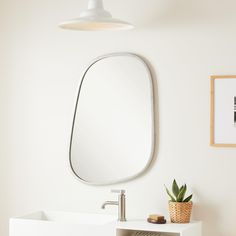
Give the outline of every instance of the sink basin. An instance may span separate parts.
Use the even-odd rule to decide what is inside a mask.
[[[12,218],[10,220],[9,236],[50,236],[54,235],[59,236],[95,236],[93,235],[102,236],[115,236],[116,234],[115,226],[117,221],[117,216],[101,214],[78,213],[68,212],[44,211],[40,211],[25,216]]]

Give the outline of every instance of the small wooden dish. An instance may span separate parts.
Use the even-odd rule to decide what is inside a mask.
[[[146,220],[150,223],[155,224],[166,224],[166,220],[164,219],[165,220],[157,221],[149,218]]]

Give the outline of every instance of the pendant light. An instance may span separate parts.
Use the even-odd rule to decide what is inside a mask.
[[[132,29],[133,25],[127,22],[118,19],[114,19],[110,13],[108,11],[104,10],[103,4],[103,0],[89,0],[88,3],[88,9],[82,12],[79,17],[74,19],[63,22],[59,24],[59,26],[64,29],[75,30],[90,31],[109,30],[125,30]]]

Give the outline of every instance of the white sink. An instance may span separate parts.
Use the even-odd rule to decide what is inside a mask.
[[[190,236],[201,236],[201,222],[192,222],[188,224],[177,224],[169,223],[162,225],[151,224],[144,220],[130,220],[126,222],[117,222],[117,216],[98,214],[63,212],[39,211],[22,217],[12,218],[10,220],[10,236],[125,236],[130,235],[130,230],[138,232],[150,232],[146,235],[151,235],[151,232],[156,232],[161,235]]]
[[[116,230],[117,216],[110,215],[96,214],[81,213],[65,212],[40,211],[21,217],[11,218],[10,221],[9,236],[116,236]]]

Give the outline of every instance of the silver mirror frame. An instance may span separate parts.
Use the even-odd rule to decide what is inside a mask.
[[[74,176],[81,182],[88,185],[101,186],[116,184],[126,182],[137,178],[145,174],[150,167],[153,162],[155,158],[156,146],[157,146],[156,133],[156,120],[155,97],[155,82],[151,72],[151,70],[147,63],[145,59],[144,59],[140,56],[136,54],[127,52],[120,52],[116,53],[112,53],[103,55],[96,58],[88,65],[84,72],[80,83],[77,92],[76,100],[73,118],[71,133],[70,137],[69,154],[69,162],[70,168]],[[138,173],[129,177],[116,181],[104,182],[96,183],[98,182],[88,182],[80,177],[73,168],[72,161],[71,153],[73,136],[75,121],[77,113],[77,109],[79,104],[79,98],[83,83],[87,73],[92,66],[98,62],[104,59],[111,57],[115,57],[117,56],[125,56],[132,57],[140,61],[144,66],[148,75],[150,84],[151,86],[151,91],[150,91],[152,102],[151,106],[152,114],[152,139],[151,150],[149,158],[147,163],[142,170]]]

